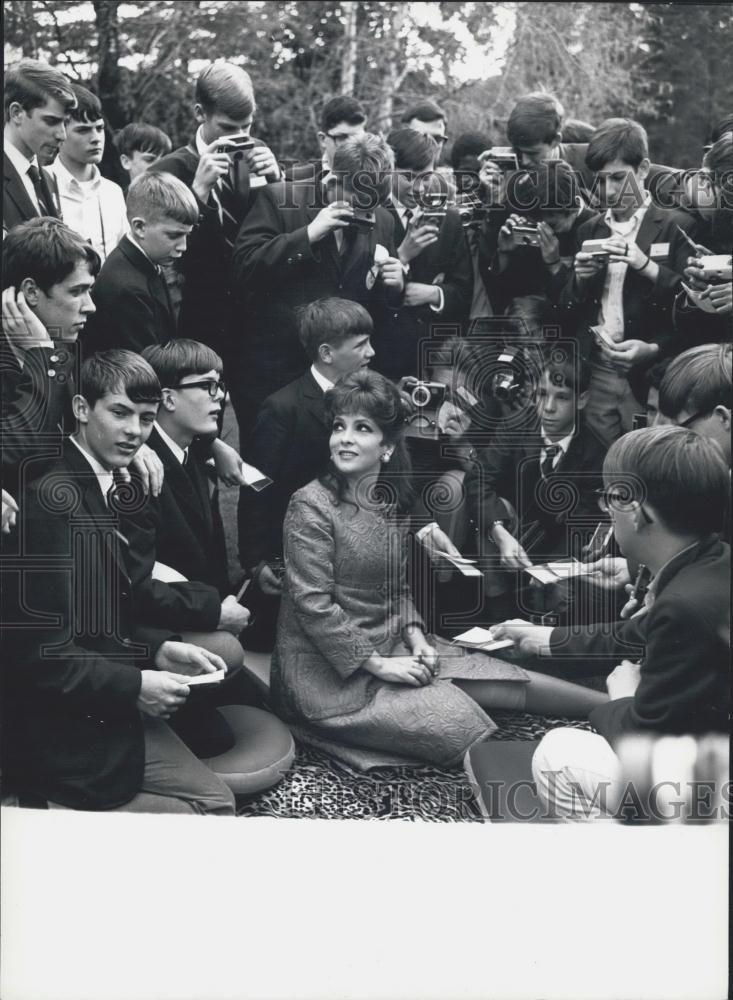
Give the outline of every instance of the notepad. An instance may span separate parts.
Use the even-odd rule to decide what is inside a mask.
[[[186,679],[185,683],[189,686],[194,686],[219,683],[224,680],[226,673],[226,669],[221,669],[213,672],[196,675]]]
[[[491,631],[480,627],[474,627],[452,639],[454,643],[486,652],[512,647],[514,644],[511,639],[498,640],[494,639]]]
[[[256,491],[259,492],[273,483],[273,480],[256,468],[243,461],[241,464],[241,474],[246,484]]]

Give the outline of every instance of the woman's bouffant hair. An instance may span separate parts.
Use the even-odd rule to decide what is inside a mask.
[[[404,434],[406,419],[412,410],[409,398],[384,376],[370,370],[360,370],[341,379],[325,396],[326,415],[330,426],[336,417],[343,415],[363,414],[375,423],[383,434],[386,443],[394,447],[389,463],[383,464],[377,484],[377,496],[397,513],[404,514],[410,510],[413,500],[411,477],[412,468]],[[332,464],[321,482],[340,500],[345,499],[347,483],[345,478]]]

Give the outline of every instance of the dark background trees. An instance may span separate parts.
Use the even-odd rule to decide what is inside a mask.
[[[714,122],[733,107],[733,77],[729,67],[733,28],[733,4],[645,3],[427,3],[271,0],[259,4],[223,0],[159,0],[124,4],[110,0],[8,0],[4,6],[6,64],[24,55],[49,59],[78,81],[90,84],[99,93],[113,129],[137,118],[160,124],[178,144],[190,135],[192,84],[201,65],[218,56],[241,63],[254,76],[258,103],[256,132],[285,159],[316,154],[315,124],[321,103],[336,92],[352,92],[366,104],[373,128],[389,129],[392,118],[414,99],[428,95],[446,107],[452,136],[466,129],[487,130],[500,142],[503,124],[516,97],[532,89],[546,89],[558,95],[569,116],[596,122],[611,114],[633,115],[648,127],[655,160],[695,166]]]

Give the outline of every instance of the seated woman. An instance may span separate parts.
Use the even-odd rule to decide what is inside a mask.
[[[442,765],[457,764],[470,746],[490,736],[498,728],[483,709],[495,708],[586,717],[592,708],[605,702],[607,696],[567,682],[536,674],[481,653],[463,650],[426,634],[407,590],[406,565],[410,472],[404,437],[406,402],[397,387],[381,376],[365,369],[345,378],[326,395],[326,407],[331,426],[329,473],[294,493],[284,522],[285,579],[271,679],[274,708],[287,720],[306,724],[314,735],[359,748],[379,750]]]

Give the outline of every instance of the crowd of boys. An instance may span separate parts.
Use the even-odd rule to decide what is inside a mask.
[[[282,576],[282,524],[290,496],[328,466],[324,394],[342,376],[368,364],[402,386],[413,402],[408,434],[420,483],[414,556],[440,567],[444,595],[467,592],[465,579],[447,571],[462,551],[476,558],[482,578],[476,613],[523,656],[556,658],[552,668],[589,674],[607,665],[609,701],[590,719],[597,733],[557,730],[546,736],[534,760],[539,793],[569,816],[578,786],[592,799],[600,775],[615,780],[615,739],[627,732],[702,734],[722,728],[727,717],[731,314],[733,132],[730,118],[719,123],[694,172],[651,163],[644,127],[628,118],[570,124],[553,96],[532,93],[517,100],[501,137],[466,132],[451,143],[450,165],[440,163],[448,139],[446,113],[430,100],[408,107],[388,135],[369,130],[366,111],[354,97],[336,96],[323,104],[317,135],[322,159],[287,165],[252,134],[257,104],[250,76],[237,65],[214,61],[197,77],[189,141],[178,149],[151,123],[132,122],[115,135],[117,182],[101,172],[107,129],[99,97],[44,63],[22,59],[5,76],[2,341],[4,756],[8,786],[69,807],[232,813],[233,794],[205,763],[230,738],[215,706],[253,698],[241,679],[241,634],[251,619],[230,585],[244,574],[264,645],[272,639]],[[217,480],[240,487],[238,542],[241,572],[228,565],[217,495]],[[191,678],[220,670],[227,674],[213,698],[193,697]],[[227,399],[238,422],[240,453],[219,435]],[[549,559],[586,568],[548,585]],[[641,565],[649,571],[645,597],[634,584]],[[269,486],[253,489],[250,465]]]

